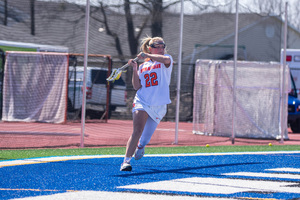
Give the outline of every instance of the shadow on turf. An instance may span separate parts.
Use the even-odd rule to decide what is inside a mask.
[[[188,167],[176,169],[165,170],[153,169],[148,169],[153,171],[136,173],[128,172],[124,172],[127,174],[115,175],[113,176],[115,177],[127,177],[145,175],[155,174],[166,173],[183,173],[192,174],[196,174],[198,173],[189,172],[185,172],[188,171],[193,170],[197,170],[209,168],[230,167],[228,166],[250,165],[261,164],[262,164],[262,162],[256,162],[252,163],[237,163],[231,164],[213,165],[208,166],[192,167]]]

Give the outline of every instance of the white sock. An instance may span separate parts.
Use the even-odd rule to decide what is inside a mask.
[[[132,158],[133,157],[125,157],[124,160],[124,162],[129,163],[130,163],[130,162]]]

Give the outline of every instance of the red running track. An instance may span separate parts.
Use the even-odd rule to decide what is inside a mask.
[[[39,148],[75,148],[80,147],[81,141],[81,123],[52,124],[50,123],[36,123],[14,122],[0,122],[0,149],[16,149]],[[216,146],[233,145],[231,139],[227,137],[210,136],[202,135],[196,135],[192,133],[193,124],[184,122],[179,123],[178,140],[178,144],[174,144],[175,140],[175,122],[161,122],[153,136],[148,146],[205,146],[206,144],[210,144],[210,146]],[[109,120],[108,123],[91,122],[85,123],[85,128],[84,147],[98,147],[121,146],[126,146],[127,141],[132,132],[132,120]],[[300,145],[300,134],[292,133],[289,129],[289,140],[285,140],[283,144],[276,140],[258,139],[236,138],[234,145],[268,145],[270,142],[277,145]]]

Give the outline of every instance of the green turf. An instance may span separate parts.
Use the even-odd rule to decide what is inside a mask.
[[[31,51],[35,52],[38,50],[35,48],[25,48],[19,47],[5,46],[0,46],[0,48],[4,51]]]
[[[202,153],[225,152],[243,152],[266,151],[300,151],[300,145],[273,145],[271,146],[267,145],[262,146],[212,146],[208,147],[198,146],[169,147],[146,147],[146,154],[164,154],[187,153]],[[18,150],[0,150],[0,160],[7,160],[16,159],[31,158],[42,157],[57,156],[80,155],[124,155],[125,151],[125,147],[115,147],[111,148],[88,148],[66,149],[52,149]]]

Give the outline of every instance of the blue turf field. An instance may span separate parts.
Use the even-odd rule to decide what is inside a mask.
[[[207,197],[242,198],[256,198],[293,199],[300,198],[300,152],[260,152],[262,153],[211,154],[153,155],[146,156],[138,161],[132,161],[133,172],[120,172],[119,169],[123,158],[120,156],[102,158],[100,157],[80,159],[75,159],[72,157],[64,157],[71,160],[60,161],[60,157],[53,161],[41,161],[38,159],[28,159],[30,164],[14,165],[5,165],[0,168],[0,195],[1,199],[8,199],[64,193],[74,191],[100,191],[146,193],[170,195],[177,195]]]

